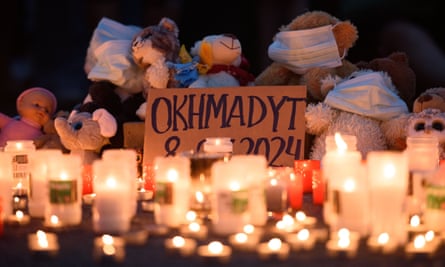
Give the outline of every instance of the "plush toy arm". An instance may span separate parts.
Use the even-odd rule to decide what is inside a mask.
[[[4,127],[6,124],[12,120],[12,118],[2,113],[0,113],[0,129]]]
[[[146,69],[145,78],[148,83],[149,87],[154,88],[167,88],[168,82],[170,78],[170,73],[169,69],[167,65],[164,61],[160,60],[157,60],[156,62]]]
[[[408,120],[410,116],[409,114],[402,114],[397,117],[389,120],[383,121],[381,124],[381,128],[386,140],[389,150],[404,150],[406,147],[407,130]]]
[[[307,133],[315,135],[319,135],[326,130],[333,120],[336,115],[336,111],[326,104],[319,102],[321,103],[315,104],[310,104],[307,106],[305,114],[306,128]]]

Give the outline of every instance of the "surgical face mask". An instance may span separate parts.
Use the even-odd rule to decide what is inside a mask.
[[[277,33],[273,42],[268,49],[268,54],[270,58],[276,62],[283,64],[285,67],[298,74],[303,74],[310,68],[317,67],[334,68],[342,65],[342,59],[339,55],[337,44],[332,30],[333,26],[331,24],[317,28],[304,30],[290,31],[285,31]]]
[[[335,86],[327,95],[324,102],[330,106],[341,110],[380,120],[387,120],[404,113],[408,113],[408,109],[406,104],[396,93],[392,88],[393,86],[388,76],[386,76],[381,72],[370,71],[340,83]]]

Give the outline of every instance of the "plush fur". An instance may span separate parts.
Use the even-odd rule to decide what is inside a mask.
[[[293,72],[275,61],[265,69],[255,78],[255,85],[306,85],[308,92],[308,103],[323,101],[325,95],[322,91],[321,84],[321,79],[329,76],[342,78],[346,77],[356,70],[356,66],[346,59],[347,51],[354,46],[358,36],[358,32],[355,26],[349,21],[342,21],[328,13],[323,11],[309,11],[298,16],[287,25],[280,28],[279,31],[294,31],[314,28],[327,25],[336,25],[333,30],[337,44],[339,53],[342,58],[342,65],[334,68],[314,68],[310,69],[304,74],[298,74]]]
[[[445,87],[433,87],[435,88],[430,88],[425,91],[418,96],[415,100],[413,104],[413,112],[420,112],[423,110],[430,108],[438,109],[442,111],[443,112],[445,112]]]

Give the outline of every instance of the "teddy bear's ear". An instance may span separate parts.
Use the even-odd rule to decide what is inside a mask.
[[[344,22],[339,22],[333,27],[333,31],[337,44],[340,54],[343,58],[345,52],[349,49],[353,47],[358,38],[358,31],[355,25],[354,25],[349,21],[342,21]]]
[[[179,34],[179,30],[176,23],[171,19],[166,17],[165,17],[160,20],[159,25],[168,31],[172,32],[174,33],[177,38]]]

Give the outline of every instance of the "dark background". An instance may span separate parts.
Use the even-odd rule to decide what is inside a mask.
[[[0,102],[0,111],[9,115],[16,115],[15,99],[22,90],[32,86],[43,86],[53,91],[59,101],[59,110],[69,110],[83,99],[88,89],[88,81],[83,70],[83,65],[90,38],[100,19],[105,16],[124,24],[131,24],[143,27],[158,23],[163,16],[171,17],[178,24],[180,41],[189,49],[194,42],[209,34],[230,33],[237,35],[243,46],[243,51],[251,65],[251,72],[257,76],[270,62],[267,53],[267,48],[279,27],[288,23],[298,15],[309,10],[319,9],[327,11],[339,18],[351,20],[359,29],[359,40],[354,48],[350,50],[348,57],[352,62],[371,59],[379,55],[376,35],[386,22],[396,19],[405,19],[422,25],[428,33],[433,35],[438,45],[443,44],[444,33],[432,31],[438,28],[442,30],[439,24],[440,9],[435,6],[437,1],[426,0],[422,1],[374,0],[367,1],[341,0],[257,0],[227,1],[179,0],[152,1],[134,0],[16,0],[4,2],[0,19],[2,27],[2,37],[0,43],[0,87],[3,92]],[[441,84],[441,80],[420,85],[426,87]]]

